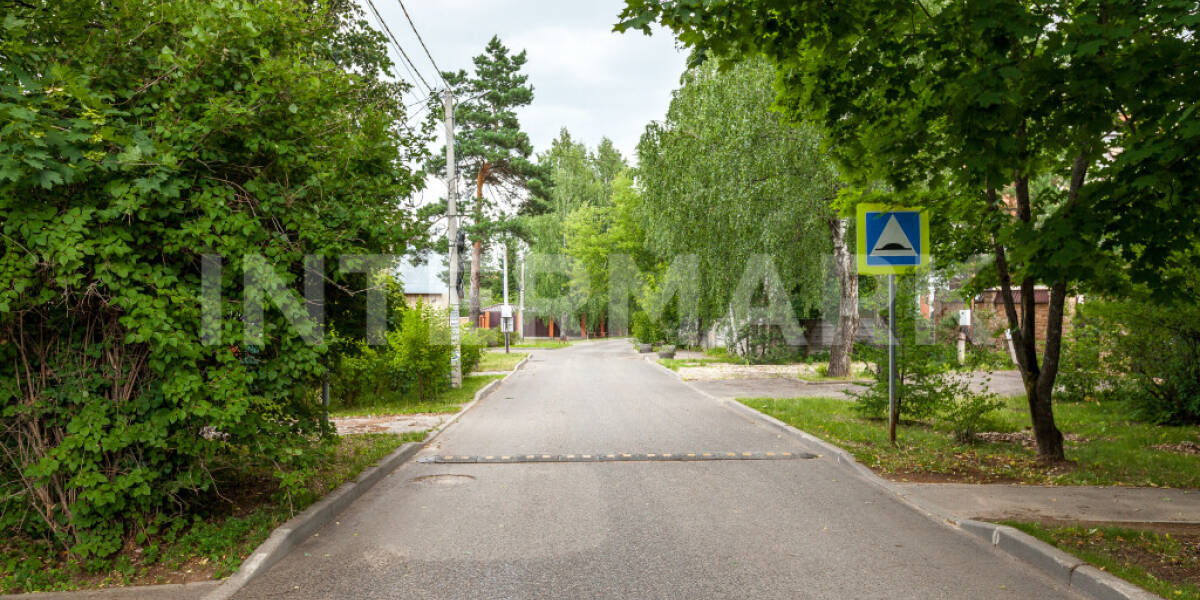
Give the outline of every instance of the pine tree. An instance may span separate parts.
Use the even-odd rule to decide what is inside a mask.
[[[464,228],[472,245],[469,302],[469,314],[472,322],[477,322],[480,314],[480,270],[484,244],[497,232],[509,228],[511,224],[497,204],[497,198],[511,197],[527,187],[538,178],[540,171],[530,160],[532,145],[527,134],[521,130],[515,110],[532,102],[534,89],[528,83],[528,76],[520,72],[526,61],[525,51],[513,55],[495,35],[481,54],[474,58],[474,74],[464,71],[442,73],[456,98],[455,120],[456,130],[455,148],[458,172],[474,183],[474,198],[462,204],[471,221]],[[485,186],[499,194],[485,195]]]

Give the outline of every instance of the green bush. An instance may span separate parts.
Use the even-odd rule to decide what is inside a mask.
[[[264,311],[262,343],[246,342],[242,322],[243,274],[276,274],[285,293],[303,291],[305,255],[373,254],[406,242],[408,223],[394,200],[410,196],[424,178],[408,169],[421,144],[393,125],[404,121],[403,84],[388,83],[386,49],[351,2],[331,1],[318,10],[304,2],[8,2],[0,26],[0,271],[0,473],[5,477],[4,509],[18,509],[21,517],[5,521],[81,557],[112,554],[139,524],[180,513],[213,485],[208,466],[233,453],[283,474],[297,472],[320,431],[319,388],[329,348],[307,343],[274,307]],[[363,288],[364,276],[340,273],[331,266],[325,274],[335,282],[326,298],[331,324],[362,323],[361,299],[338,291]],[[221,325],[204,330],[216,344],[201,338],[201,274],[204,254],[224,257],[217,287]]]
[[[964,375],[947,369],[943,358],[944,350],[935,345],[899,344],[896,350],[897,375],[896,380],[896,395],[901,420],[922,420],[935,416],[952,403],[954,399],[967,393],[967,384]],[[870,370],[873,381],[864,392],[855,394],[855,410],[864,416],[873,417],[886,417],[888,409],[888,367],[887,346],[866,346],[858,353],[858,357],[874,365]]]
[[[968,443],[986,422],[989,415],[1002,407],[1001,402],[992,395],[973,392],[970,388],[967,374],[957,368],[957,348],[944,337],[942,343],[920,343],[917,334],[918,323],[913,311],[907,310],[897,315],[896,380],[896,396],[901,421],[932,421],[946,425],[960,442]],[[856,346],[856,356],[874,366],[871,370],[873,382],[865,391],[855,394],[854,410],[861,415],[872,418],[886,418],[889,409],[888,384],[888,349],[885,332],[877,344]],[[897,307],[913,306],[911,277],[902,277],[897,287]]]
[[[480,329],[476,327],[464,326],[460,332],[460,356],[462,373],[466,374],[475,370],[488,346],[488,340],[493,338],[494,330]]]
[[[430,401],[449,386],[449,364],[451,353],[449,342],[449,324],[444,312],[420,303],[404,314],[400,331],[389,332],[388,339],[392,354],[392,366],[408,373],[412,390],[418,401]]]
[[[645,344],[651,344],[658,343],[662,336],[658,326],[649,316],[645,311],[639,310],[632,315],[631,322],[631,332],[634,338],[639,342]]]
[[[503,345],[503,335],[498,328],[493,328],[486,329],[475,327],[471,327],[474,333],[474,339],[481,343],[486,347],[494,347]],[[510,335],[510,340],[514,339],[515,334]]]
[[[976,435],[990,422],[989,417],[1004,406],[1003,401],[994,395],[964,391],[944,404],[938,416],[939,421],[949,426],[957,441],[961,443],[970,443],[974,441]]]
[[[1112,343],[1112,339],[1099,319],[1089,313],[1086,305],[1077,305],[1070,330],[1064,334],[1059,371],[1056,380],[1055,401],[1071,402],[1098,400],[1106,390],[1112,390],[1116,384],[1112,377],[1111,360],[1106,354]]]
[[[1160,304],[1151,299],[1088,303],[1087,312],[1095,318],[1099,328],[1114,332],[1105,368],[1126,375],[1113,391],[1128,399],[1137,417],[1148,422],[1163,424],[1200,424],[1200,305],[1187,302]]]
[[[411,391],[412,377],[407,368],[393,359],[391,345],[372,346],[359,342],[353,351],[340,356],[331,374],[331,404],[339,408],[348,408],[397,400],[405,396]]]

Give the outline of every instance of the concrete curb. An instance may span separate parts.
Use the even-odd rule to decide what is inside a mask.
[[[300,543],[325,525],[379,481],[413,456],[485,398],[491,395],[500,384],[521,369],[534,354],[530,353],[502,378],[492,381],[475,393],[474,397],[449,419],[440,425],[421,442],[405,443],[375,465],[365,469],[352,481],[347,482],[277,528],[243,562],[237,572],[224,580],[174,584],[122,587],[61,592],[35,592],[26,594],[0,595],[0,600],[81,600],[92,597],[113,600],[126,598],[175,597],[181,592],[196,591],[195,596],[207,587],[215,588],[201,596],[201,600],[227,600],[255,578],[268,570]]]
[[[1058,582],[1093,598],[1104,600],[1142,600],[1157,599],[1161,597],[1131,583],[1089,565],[1084,561],[1011,527],[972,520],[962,520],[957,523],[960,529],[1001,551],[1037,568]]]
[[[839,447],[734,400],[725,400],[715,397],[683,380],[678,374],[654,361],[649,361],[696,392],[769,427],[797,438],[820,449],[823,454],[835,459],[839,465],[893,496],[901,503],[951,529],[965,534],[987,544],[997,551],[1036,568],[1060,584],[1097,600],[1145,600],[1162,598],[1129,582],[1090,566],[1078,558],[1011,527],[966,519],[961,519],[910,495],[856,460],[850,453]]]
[[[231,597],[257,576],[263,573],[285,556],[301,541],[316,532],[377,482],[429,444],[439,435],[495,390],[501,383],[521,368],[532,357],[532,352],[523,359],[504,377],[490,382],[474,394],[473,399],[465,405],[452,417],[440,425],[421,442],[406,443],[374,467],[368,468],[353,481],[345,484],[275,530],[242,565],[236,573],[223,581],[218,588],[203,596],[202,600],[226,600]]]
[[[427,446],[439,435],[451,425],[457,422],[464,414],[472,409],[482,400],[493,393],[498,386],[522,368],[533,357],[533,352],[529,352],[514,368],[501,378],[490,382],[478,391],[475,394],[472,400],[466,404],[456,413],[449,419],[440,425],[421,442],[422,446]]]
[[[88,589],[58,592],[36,592],[17,594],[0,594],[0,600],[127,600],[137,600],[147,598],[199,598],[206,589],[217,587],[222,582],[213,580],[207,580],[181,584],[169,584],[117,587],[98,589]]]
[[[242,564],[236,573],[223,581],[220,586],[203,596],[201,600],[224,600],[231,597],[257,576],[265,572],[286,555],[297,545],[317,531],[385,476],[414,455],[422,447],[421,443],[410,442],[403,445],[374,466],[366,469],[353,481],[344,484],[273,531]]]

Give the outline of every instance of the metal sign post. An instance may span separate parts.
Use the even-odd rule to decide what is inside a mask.
[[[930,264],[929,215],[924,209],[876,204],[859,204],[857,208],[857,264],[859,274],[885,274],[889,276],[888,285],[888,382],[889,440],[895,445],[899,413],[899,395],[896,358],[898,341],[897,335],[896,274],[914,272],[918,267]]]
[[[507,303],[501,306],[501,330],[504,334],[505,350],[505,354],[509,353],[510,341],[510,334],[513,330],[513,313],[512,306]]]
[[[888,374],[889,440],[894,446],[896,442],[896,430],[899,416],[896,392],[896,378],[897,374],[896,357],[896,275],[892,273],[889,277],[888,326],[888,350],[889,370]]]

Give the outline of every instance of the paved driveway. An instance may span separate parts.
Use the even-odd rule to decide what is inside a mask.
[[[560,350],[536,352],[529,363],[419,455],[425,461],[440,457],[508,457],[506,463],[443,464],[413,461],[401,467],[240,594],[239,598],[764,598],[1074,598],[1068,592],[1028,568],[906,507],[827,459],[778,459],[785,453],[817,452],[691,389],[634,354],[626,341],[587,343]],[[675,461],[660,455],[702,453],[774,453],[773,460]],[[583,454],[640,457],[640,461],[581,462]],[[538,462],[542,454],[574,456],[566,462]],[[512,462],[532,455],[536,462]]]

